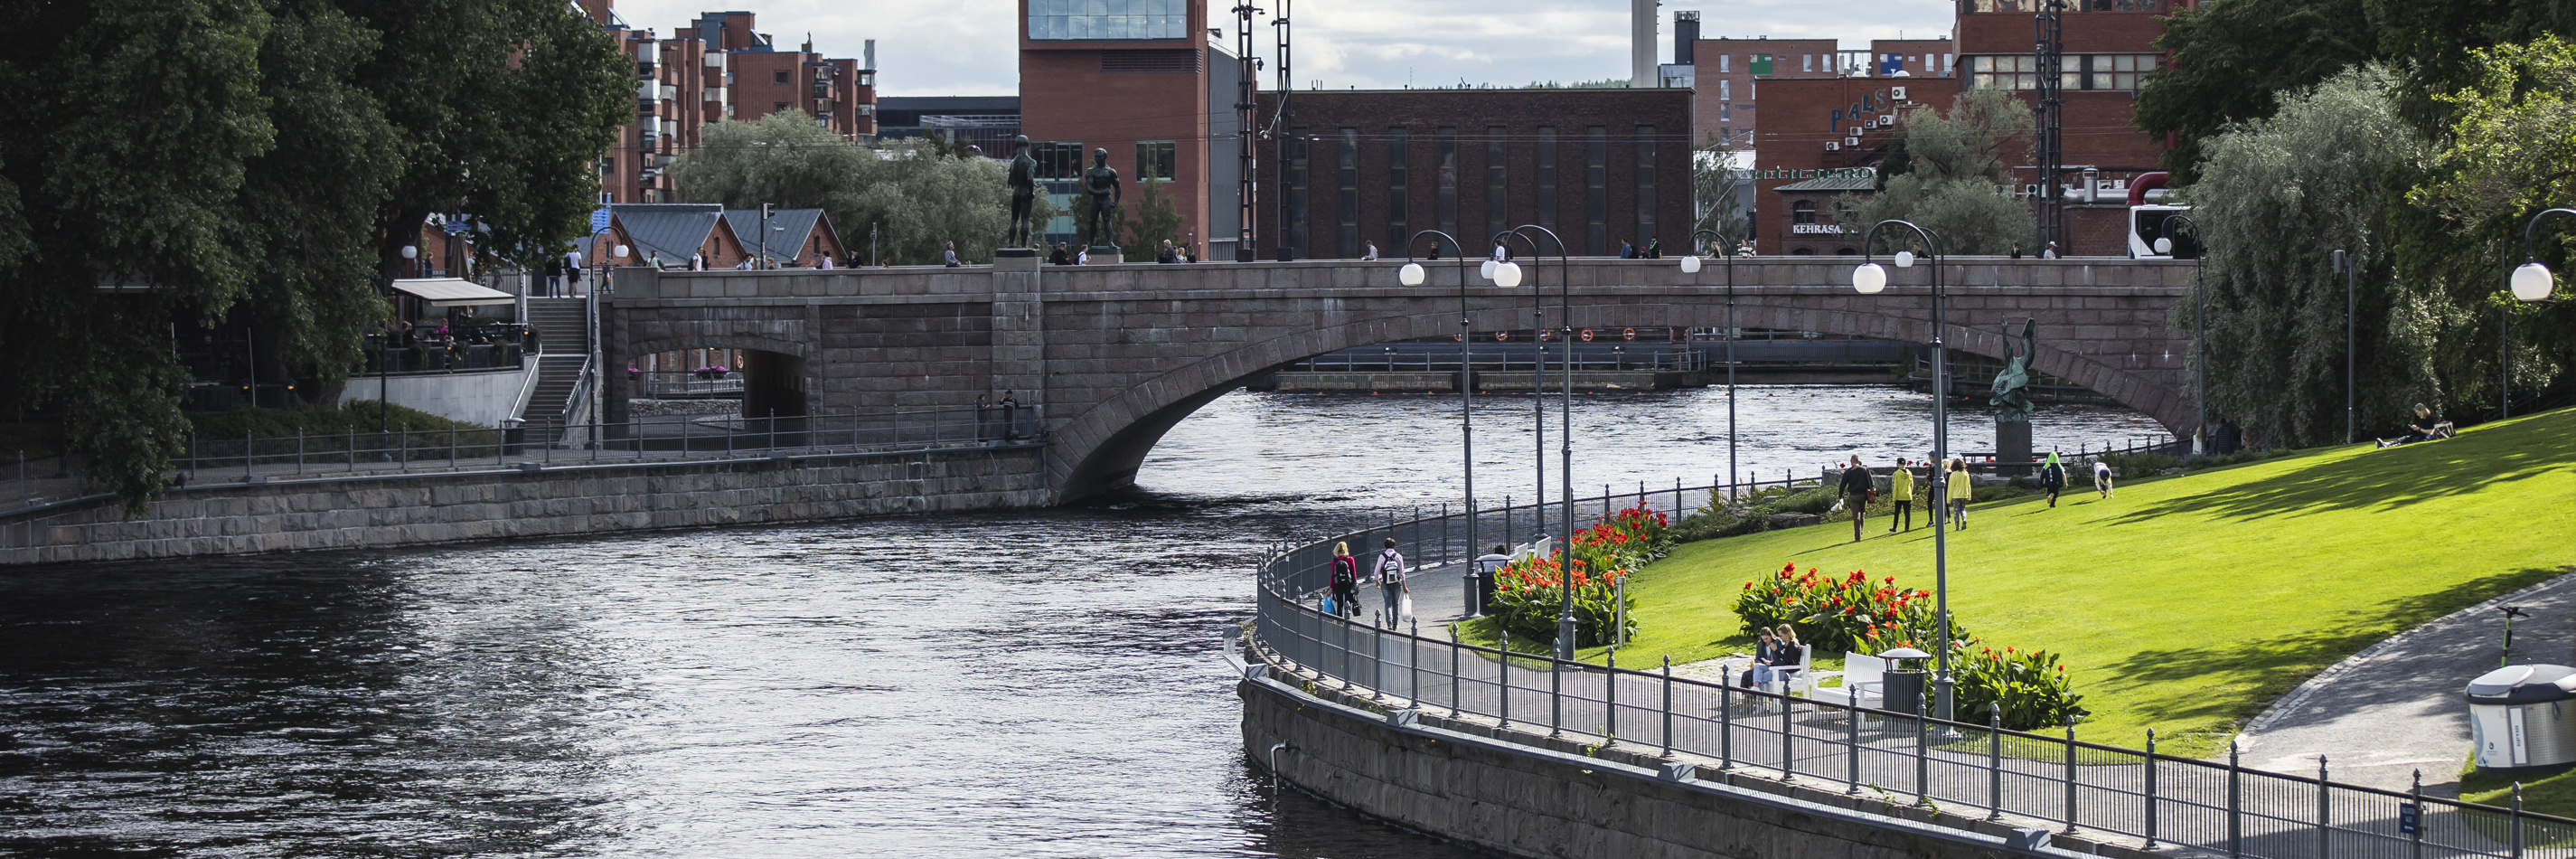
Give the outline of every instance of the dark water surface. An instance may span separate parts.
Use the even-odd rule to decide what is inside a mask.
[[[1075,509],[431,548],[0,571],[0,856],[1447,857],[1465,853],[1293,793],[1276,797],[1239,747],[1238,706],[1217,652],[1220,630],[1249,614],[1248,563],[1269,540],[1310,539],[1397,506],[1453,501],[1460,489],[1455,398],[1232,394],[1181,424],[1146,463],[1137,493]],[[1769,479],[1859,450],[1876,458],[1929,447],[1928,399],[1877,387],[1746,389],[1740,407],[1744,465]],[[1700,483],[1726,467],[1722,390],[1579,398],[1577,486]],[[1478,494],[1526,499],[1530,482],[1529,398],[1479,400]],[[2041,446],[2153,433],[2153,422],[2121,410],[2063,408],[2041,414]],[[1954,446],[1983,448],[1990,424],[1971,414],[1953,425]]]

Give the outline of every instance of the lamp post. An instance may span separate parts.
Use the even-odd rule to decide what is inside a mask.
[[[2333,271],[2347,275],[2347,427],[2345,438],[2347,443],[2356,438],[2355,401],[2357,395],[2355,365],[2357,314],[2355,282],[2358,265],[2356,256],[2344,250],[2334,250],[2333,255]]]
[[[1877,294],[1887,288],[1886,270],[1870,259],[1877,232],[1893,225],[1913,232],[1927,249],[1931,268],[1933,361],[1934,365],[1934,467],[1928,485],[1936,505],[1946,501],[1946,415],[1947,383],[1944,306],[1945,299],[1941,244],[1936,234],[1912,222],[1890,219],[1873,224],[1863,240],[1864,263],[1853,270],[1853,287],[1862,294]],[[1946,600],[1946,520],[1936,512],[1934,519],[1936,587],[1937,672],[1935,678],[1936,717],[1945,720],[1953,719],[1952,670],[1950,623]],[[1914,266],[1915,255],[1902,250],[1893,257],[1898,268]]]
[[[1535,499],[1534,530],[1542,537],[1546,534],[1545,415],[1543,388],[1545,348],[1541,284],[1533,283],[1533,404]],[[1494,263],[1491,277],[1497,285],[1509,288],[1517,287],[1522,282],[1523,270],[1517,263],[1506,261]],[[1529,247],[1534,258],[1545,254],[1535,238],[1518,230],[1506,230],[1495,235],[1493,243],[1508,250],[1510,240],[1516,239]]]
[[[1703,229],[1694,231],[1691,237],[1694,246],[1703,235],[1717,240],[1727,273],[1725,354],[1727,366],[1727,398],[1729,421],[1729,466],[1728,489],[1730,498],[1734,497],[1734,488],[1738,480],[1737,450],[1738,442],[1736,408],[1735,359],[1733,348],[1736,330],[1735,305],[1735,281],[1733,270],[1734,248],[1741,238],[1716,231]],[[1682,273],[1694,275],[1703,267],[1695,247],[1680,262]]]
[[[1427,271],[1411,257],[1411,245],[1427,236],[1446,241],[1452,246],[1459,287],[1461,365],[1458,378],[1461,401],[1462,458],[1465,497],[1467,576],[1473,586],[1466,607],[1468,616],[1480,616],[1483,591],[1475,579],[1479,574],[1473,559],[1478,556],[1477,511],[1473,480],[1472,430],[1472,323],[1468,307],[1468,276],[1463,248],[1454,236],[1436,229],[1417,232],[1407,244],[1407,262],[1399,269],[1399,280],[1406,287],[1418,287],[1425,283]]]
[[[1555,654],[1559,660],[1572,661],[1575,656],[1577,625],[1573,612],[1573,557],[1571,546],[1575,506],[1571,476],[1571,434],[1572,339],[1576,330],[1570,325],[1570,264],[1561,238],[1549,228],[1533,224],[1513,228],[1505,233],[1519,236],[1532,245],[1535,255],[1544,255],[1545,249],[1533,236],[1544,235],[1553,246],[1560,261],[1560,339],[1567,350],[1561,361],[1560,485],[1562,505],[1559,547],[1564,559],[1561,568],[1562,597]],[[1544,399],[1538,380],[1543,378],[1543,369],[1533,374],[1534,396],[1543,415]],[[1544,523],[1544,482],[1542,477],[1540,512]],[[1518,267],[1513,265],[1508,271],[1517,280]],[[1498,274],[1506,272],[1498,265]],[[1541,459],[1545,455],[1542,440]]]
[[[2193,259],[2195,263],[2194,297],[2195,301],[2195,361],[2197,418],[2195,452],[2206,454],[2209,441],[2207,397],[2207,359],[2205,325],[2205,286],[2202,279],[2203,248],[2195,248]],[[2172,240],[2174,222],[2179,221],[2190,228],[2196,244],[2198,237],[2198,226],[2187,214],[2175,213],[2167,216],[2160,225],[2161,235],[2155,240],[2154,249],[2157,254],[2172,256],[2176,245]]]
[[[2517,300],[2528,303],[2547,300],[2553,291],[2554,277],[2547,267],[2536,260],[2534,250],[2536,229],[2541,221],[2552,215],[2576,216],[2576,210],[2564,208],[2551,208],[2535,214],[2526,225],[2524,262],[2508,275],[2508,284],[2511,292]],[[2511,308],[2507,307],[2503,333],[2508,342],[2500,345],[2500,360],[2505,363],[2501,370],[2500,381],[2509,387],[2509,323]],[[2503,417],[2510,417],[2509,389],[2500,395]]]
[[[380,389],[379,398],[379,430],[380,436],[389,429],[389,354],[392,350],[392,334],[395,328],[388,326],[378,356]],[[400,254],[405,261],[404,266],[408,269],[414,265],[418,255],[418,246],[407,244],[400,249]],[[399,308],[399,298],[395,297],[396,305]],[[400,322],[398,310],[396,323]],[[406,275],[414,273],[407,270]]]

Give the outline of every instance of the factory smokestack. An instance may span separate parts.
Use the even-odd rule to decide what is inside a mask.
[[[1632,76],[1630,84],[1631,88],[1648,88],[1660,86],[1657,64],[1656,36],[1658,0],[1632,0]]]

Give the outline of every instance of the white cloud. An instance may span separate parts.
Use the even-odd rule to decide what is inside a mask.
[[[1295,85],[1334,89],[1456,86],[1460,82],[1512,86],[1533,82],[1625,78],[1628,73],[1628,5],[1620,0],[1293,0]],[[786,48],[802,43],[810,32],[818,50],[830,56],[858,57],[867,38],[877,40],[880,92],[887,95],[1008,94],[1017,92],[1017,0],[619,0],[618,11],[630,24],[668,35],[704,11],[745,8],[757,14],[756,26]],[[1659,11],[1658,58],[1669,60],[1672,10],[1699,8],[1705,37],[1769,35],[1776,38],[1838,38],[1846,48],[1862,48],[1871,38],[1928,37],[1947,33],[1953,21],[1951,0],[1668,0]],[[1256,19],[1259,54],[1269,57],[1276,33],[1266,17]],[[1235,23],[1220,2],[1210,20],[1232,35]],[[1280,0],[1255,0],[1274,11]]]

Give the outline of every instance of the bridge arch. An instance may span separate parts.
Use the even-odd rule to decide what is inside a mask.
[[[1459,317],[1454,303],[1422,301],[1420,310],[1320,325],[1245,344],[1130,385],[1056,428],[1051,468],[1060,499],[1071,500],[1127,486],[1154,445],[1181,420],[1226,393],[1301,360],[1347,348],[1456,335]],[[1919,313],[1903,312],[1907,296],[1872,298],[1867,303],[1826,301],[1804,289],[1741,293],[1736,306],[1737,327],[1808,331],[1913,343],[1930,341],[1929,297],[1918,298]],[[2033,369],[2087,387],[2176,429],[2191,425],[2190,402],[2142,373],[2181,367],[2179,355],[2108,356],[2053,346],[2044,324]],[[1588,297],[1578,292],[1570,313],[1580,326],[1601,329],[1725,325],[1724,304],[1697,293],[1660,298],[1631,294]],[[1981,319],[1979,328],[1957,323],[1978,312],[1954,299],[1942,333],[1951,349],[1997,359],[2004,358],[2008,339],[1997,324],[2006,319]],[[1497,291],[1470,300],[1474,330],[1527,329],[1530,308],[1527,291]],[[1560,317],[1552,300],[1545,306],[1551,327]],[[1517,306],[1492,306],[1519,299]]]
[[[662,353],[700,349],[736,350],[743,353],[743,366],[730,369],[740,374],[742,383],[742,418],[803,417],[813,413],[814,392],[820,388],[812,371],[811,345],[798,341],[744,334],[674,332],[657,338],[627,342],[616,352],[604,356],[606,382],[603,387],[608,422],[621,424],[627,419],[625,400],[637,396],[637,387],[629,382],[628,364],[638,358]]]

